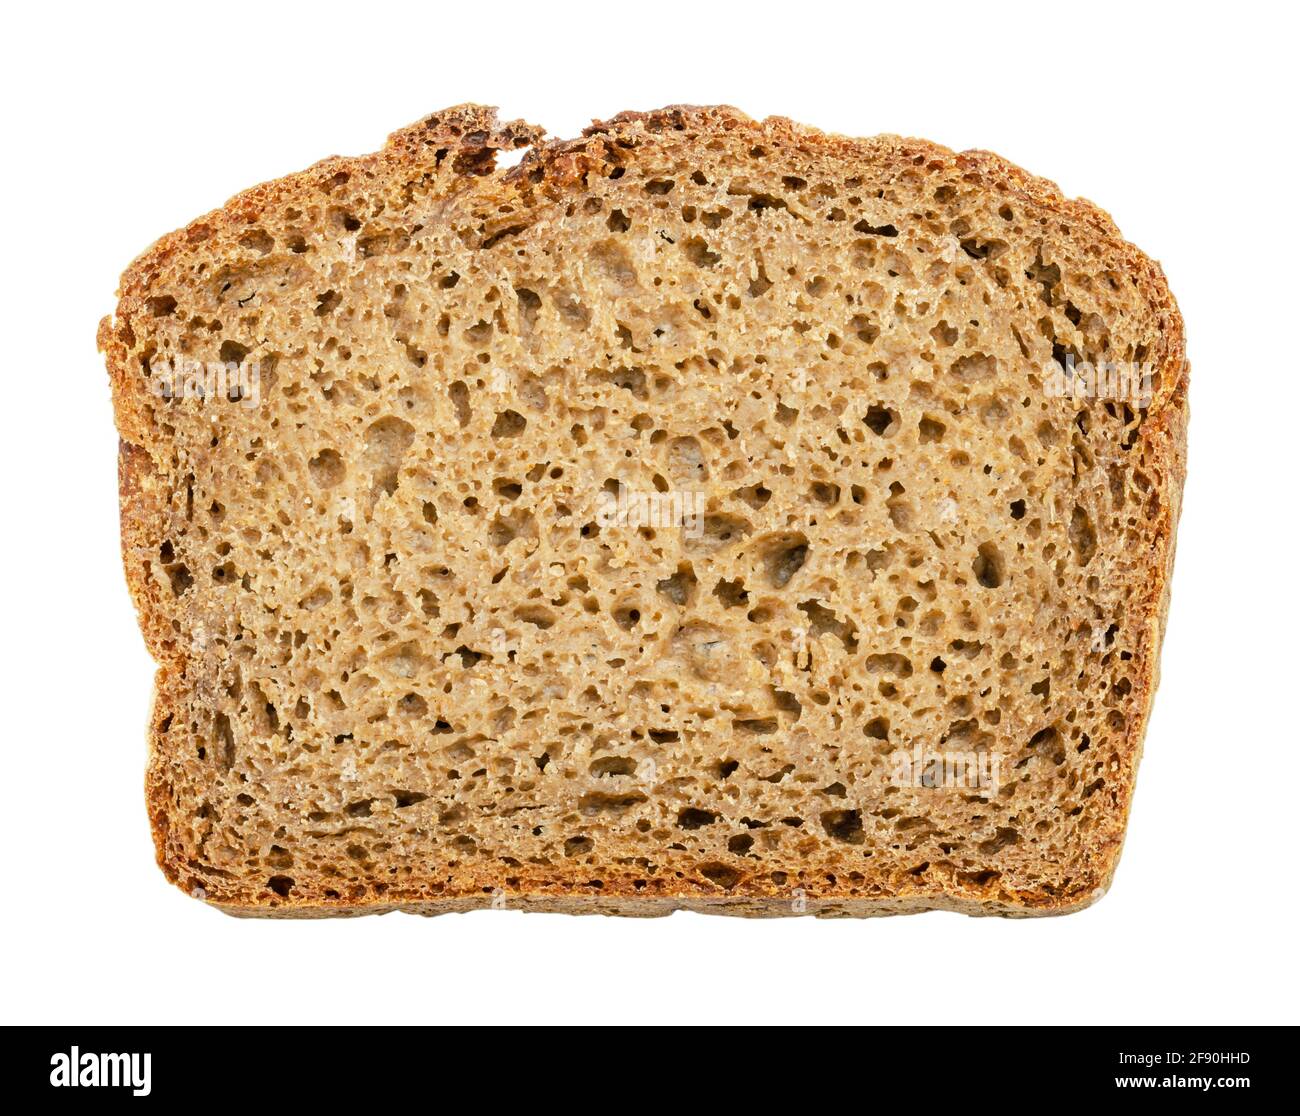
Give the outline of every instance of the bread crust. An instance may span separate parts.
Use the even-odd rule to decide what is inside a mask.
[[[1159,505],[1151,555],[1151,591],[1140,603],[1147,635],[1142,674],[1134,680],[1126,737],[1127,775],[1112,825],[1089,835],[1091,844],[1080,852],[1078,885],[1066,893],[923,881],[880,898],[855,897],[841,884],[825,884],[808,892],[801,909],[792,908],[788,890],[749,881],[724,896],[688,879],[673,893],[646,894],[631,875],[604,873],[599,893],[592,893],[579,876],[524,879],[510,895],[501,895],[494,880],[467,870],[461,884],[429,890],[391,888],[383,898],[322,902],[262,893],[229,898],[199,894],[226,913],[245,916],[288,917],[350,916],[399,910],[424,916],[493,907],[555,912],[656,916],[679,910],[761,917],[805,913],[819,917],[858,917],[937,910],[1018,918],[1080,911],[1106,892],[1118,863],[1146,727],[1158,679],[1159,650],[1168,616],[1176,534],[1186,469],[1188,371],[1183,321],[1160,266],[1123,240],[1111,216],[1088,200],[1066,198],[1056,185],[984,150],[956,152],[928,141],[888,136],[860,139],[824,133],[777,116],[757,122],[732,107],[675,105],[649,112],[625,112],[589,127],[578,140],[542,140],[542,129],[517,121],[501,125],[490,107],[461,104],[393,133],[382,150],[364,156],[326,159],[303,171],[243,191],[220,208],[159,239],[123,272],[116,311],[99,324],[98,343],[106,358],[120,438],[119,465],[121,546],[126,577],[148,649],[158,665],[149,729],[146,798],[159,865],[169,880],[193,894],[192,874],[168,844],[171,803],[165,768],[167,728],[192,666],[162,607],[158,582],[148,576],[144,558],[162,534],[171,498],[147,447],[151,438],[129,352],[133,326],[159,276],[177,256],[201,242],[230,243],[263,211],[342,175],[381,179],[392,171],[429,165],[443,178],[442,190],[484,189],[493,151],[529,148],[520,165],[491,179],[485,190],[498,200],[515,200],[536,190],[551,197],[581,190],[584,179],[618,156],[618,144],[637,146],[684,129],[697,133],[745,131],[768,145],[789,147],[822,160],[849,163],[885,155],[904,166],[954,166],[1010,199],[1029,203],[1103,240],[1124,260],[1130,277],[1162,320],[1159,389],[1140,432],[1154,469]]]

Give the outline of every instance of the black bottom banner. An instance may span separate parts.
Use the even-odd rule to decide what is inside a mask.
[[[658,1040],[601,1034],[617,1028],[593,1028],[580,1040],[448,1038],[428,1032],[449,1028],[251,1027],[198,1028],[8,1027],[4,1051],[6,1080],[24,1090],[42,1087],[91,1099],[97,1094],[217,1103],[234,1096],[257,1104],[292,1097],[287,1103],[415,1101],[434,1106],[465,1102],[440,1094],[436,1084],[454,1078],[462,1089],[507,1090],[517,1102],[519,1092],[590,1092],[589,1101],[601,1103],[597,1088],[625,1101],[629,1079],[641,1079],[636,1096],[661,1098],[670,1087],[695,1108],[714,1096],[722,1109],[740,1100],[805,1103],[818,1092],[852,1089],[866,1105],[887,1094],[929,1100],[1065,1103],[1127,1093],[1197,1095],[1232,1104],[1227,1094],[1286,1088],[1285,1065],[1293,1065],[1287,1029],[1192,1027],[865,1028],[857,1039],[840,1027],[830,1043],[811,1034],[783,1039],[779,1050],[759,1057],[752,1037],[710,1053],[678,1027]],[[730,1065],[725,1086],[707,1070]],[[646,1088],[645,1079],[653,1074],[662,1084]]]

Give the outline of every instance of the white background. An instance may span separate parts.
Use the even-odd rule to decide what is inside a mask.
[[[3,901],[4,1022],[585,1022],[589,1023],[1296,1022],[1297,761],[1296,668],[1297,275],[1294,28],[1282,5],[1237,3],[1217,14],[1201,4],[707,4],[335,4],[9,5],[3,89],[4,527]],[[229,919],[168,886],[155,866],[142,799],[143,732],[151,675],[118,560],[115,446],[107,378],[93,338],[124,266],[154,239],[254,184],[335,154],[373,151],[391,130],[458,101],[482,101],[571,137],[593,117],[681,102],[724,103],[859,135],[888,131],[994,150],[1111,210],[1125,235],[1162,262],[1186,319],[1193,370],[1190,466],[1163,669],[1123,861],[1108,897],[1070,918],[1009,922],[939,913],[862,922],[721,919],[685,914],[647,922],[484,911],[429,920],[405,916],[297,923]]]

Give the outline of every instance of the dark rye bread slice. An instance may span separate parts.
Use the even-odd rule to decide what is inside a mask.
[[[120,433],[123,554],[145,637],[158,665],[146,789],[161,868],[176,884],[233,913],[283,916],[465,910],[490,905],[573,912],[868,915],[942,908],[977,914],[1053,914],[1081,908],[1105,891],[1118,858],[1157,672],[1184,469],[1187,382],[1182,321],[1159,267],[1122,239],[1108,215],[995,156],[890,136],[854,140],[717,106],[623,114],[566,143],[465,105],[395,133],[379,154],[327,162],[249,191],[156,244],[124,273],[117,312],[100,326]],[[1146,364],[1150,395],[1090,381],[1082,363]],[[521,164],[499,170],[497,152],[526,148]]]

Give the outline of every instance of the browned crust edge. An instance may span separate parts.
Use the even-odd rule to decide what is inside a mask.
[[[675,105],[648,112],[625,112],[585,129],[582,139],[542,141],[543,129],[517,120],[501,126],[494,108],[468,103],[444,110],[391,134],[383,150],[368,155],[328,158],[300,172],[242,191],[223,206],[158,240],[121,275],[116,312],[100,322],[96,341],[107,362],[120,438],[119,461],[121,550],[127,581],[147,646],[158,665],[149,720],[145,794],[158,863],[167,878],[186,891],[184,867],[168,860],[166,843],[169,820],[162,763],[168,692],[184,686],[187,664],[157,602],[159,588],[146,577],[137,558],[155,539],[167,513],[167,497],[149,452],[128,366],[130,325],[158,274],[177,253],[199,241],[236,232],[266,207],[342,173],[377,176],[390,167],[439,161],[453,149],[458,173],[466,183],[491,171],[491,151],[529,148],[521,164],[495,180],[502,191],[539,188],[548,194],[573,188],[604,163],[605,139],[644,142],[675,131],[747,129],[767,142],[848,161],[886,152],[902,165],[936,163],[961,169],[990,187],[1082,226],[1116,251],[1164,324],[1158,361],[1160,388],[1140,435],[1149,445],[1162,501],[1151,554],[1152,590],[1143,603],[1148,643],[1140,649],[1144,669],[1135,686],[1125,750],[1130,765],[1113,831],[1099,835],[1091,883],[1065,894],[980,888],[976,885],[933,885],[875,899],[841,893],[833,886],[810,890],[804,909],[795,910],[788,895],[741,887],[725,895],[691,894],[702,889],[685,884],[681,895],[640,894],[630,878],[606,877],[598,894],[580,893],[575,880],[528,886],[508,896],[472,880],[437,895],[389,893],[383,901],[313,902],[269,895],[246,903],[208,900],[225,913],[247,917],[307,918],[387,913],[396,910],[425,916],[487,908],[650,917],[684,910],[761,918],[805,913],[818,917],[864,917],[948,910],[975,916],[1036,917],[1071,913],[1089,906],[1107,892],[1120,857],[1147,725],[1159,676],[1159,654],[1168,615],[1176,536],[1185,479],[1189,379],[1184,324],[1160,265],[1123,239],[1111,215],[1085,198],[1067,199],[1054,182],[1033,175],[990,151],[956,152],[930,141],[885,135],[863,140],[824,132],[775,116],[759,122],[728,106]]]

